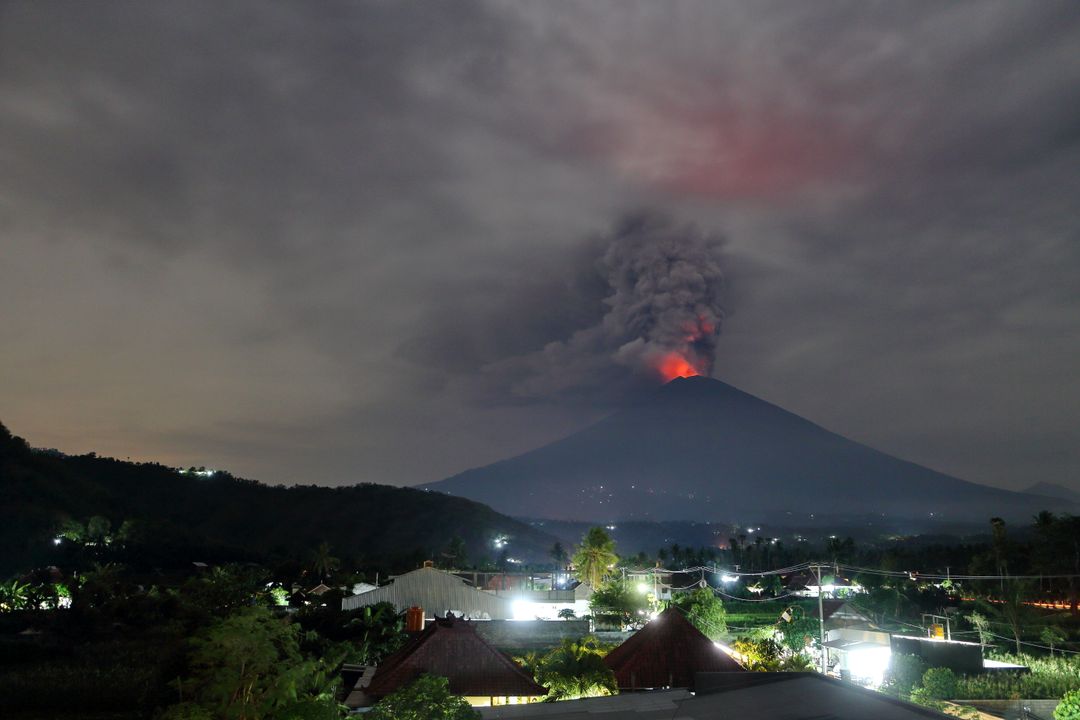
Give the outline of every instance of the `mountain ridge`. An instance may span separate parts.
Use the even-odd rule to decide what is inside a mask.
[[[1046,481],[1039,481],[1025,488],[1022,492],[1041,495],[1053,498],[1065,500],[1071,502],[1080,502],[1080,493],[1060,484]]]
[[[1017,517],[1051,507],[1052,499],[971,483],[878,451],[832,432],[814,422],[713,378],[677,378],[647,397],[575,433],[525,453],[419,487],[476,499],[512,516],[574,520],[670,520],[733,521],[749,517],[808,514],[881,513],[890,517],[926,517],[932,514],[967,520],[997,515]]]
[[[130,522],[136,536],[152,536],[154,557],[145,559],[153,565],[190,565],[190,561],[239,561],[305,557],[323,541],[338,555],[389,569],[415,567],[420,561],[439,557],[455,535],[462,538],[469,558],[499,558],[491,542],[498,534],[509,538],[509,548],[516,558],[544,560],[556,537],[499,513],[477,502],[414,489],[365,483],[340,487],[304,485],[271,486],[219,472],[204,478],[154,463],[135,463],[103,457],[35,450],[0,424],[0,578],[10,569],[54,563],[53,539],[67,519],[85,523],[90,516],[104,516],[115,530]]]

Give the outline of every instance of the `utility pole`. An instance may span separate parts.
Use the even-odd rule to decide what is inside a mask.
[[[815,566],[817,575],[819,618],[820,656],[820,671],[823,675],[827,673],[827,651],[825,645],[825,636],[823,606],[823,592],[821,574],[821,564]]]

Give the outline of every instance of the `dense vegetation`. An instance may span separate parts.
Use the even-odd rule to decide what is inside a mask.
[[[923,613],[950,616],[954,637],[977,640],[1032,672],[965,677],[898,657],[884,690],[934,707],[955,698],[1057,698],[1080,688],[1080,616],[1077,606],[1080,565],[1080,519],[1041,512],[1027,528],[1007,528],[999,518],[991,520],[984,541],[953,543],[894,537],[859,543],[832,536],[819,543],[738,532],[712,547],[672,547],[621,557],[605,528],[591,528],[570,552],[551,537],[469,501],[425,492],[369,485],[346,488],[269,487],[221,473],[180,472],[161,466],[32,450],[0,426],[0,696],[11,717],[70,717],[70,697],[80,697],[80,716],[173,720],[211,718],[340,717],[339,671],[343,662],[374,664],[404,643],[403,618],[388,604],[342,613],[339,600],[352,584],[380,573],[404,571],[433,556],[441,566],[509,569],[509,545],[535,569],[568,569],[593,586],[592,618],[599,628],[637,629],[666,604],[656,594],[660,577],[676,588],[671,601],[708,637],[732,644],[750,670],[811,670],[817,633],[816,602],[792,596],[793,573],[730,577],[722,566],[759,572],[812,560],[827,562],[822,583],[853,581],[866,591],[849,596],[852,603],[882,628],[909,632],[924,625]],[[588,636],[520,659],[555,700],[615,692],[614,680],[602,661],[607,648]],[[472,718],[438,678],[430,678],[388,699],[378,712]],[[919,574],[949,572],[948,580]]]
[[[0,577],[32,567],[70,565],[73,559],[53,542],[68,521],[85,523],[92,517],[104,518],[113,534],[121,529],[127,554],[119,559],[145,567],[176,567],[201,562],[252,561],[278,563],[291,559],[304,560],[319,543],[328,542],[345,564],[385,571],[417,566],[422,560],[442,555],[457,538],[458,562],[470,557],[474,563],[499,560],[491,542],[494,537],[508,537],[513,554],[522,558],[543,557],[554,540],[543,532],[501,515],[478,503],[433,492],[369,484],[335,488],[311,486],[272,487],[219,472],[207,477],[148,463],[138,464],[88,455],[72,456],[36,451],[0,426]]]
[[[383,606],[350,612],[301,591],[282,593],[282,584],[257,565],[225,566],[162,579],[151,585],[142,584],[147,579],[130,568],[112,563],[80,571],[71,581],[71,606],[61,610],[33,605],[0,613],[4,635],[0,649],[0,697],[4,698],[5,716],[35,718],[86,716],[177,719],[228,718],[339,718],[339,668],[342,662],[373,662],[398,648],[405,639],[401,620],[392,607]],[[78,698],[78,709],[71,709],[72,698]]]

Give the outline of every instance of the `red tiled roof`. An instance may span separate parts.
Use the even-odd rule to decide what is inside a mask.
[[[483,589],[490,591],[505,590],[526,589],[529,578],[517,575],[498,574],[491,577],[485,584]]]
[[[438,619],[414,640],[397,652],[387,657],[377,669],[366,694],[375,698],[381,698],[408,684],[423,674],[447,677],[451,693],[462,696],[544,696],[548,691],[534,682],[533,678],[512,660],[489,644],[477,634],[474,624],[450,616],[446,619]]]
[[[741,671],[742,667],[693,626],[678,609],[671,607],[609,653],[604,660],[605,664],[614,671],[619,690],[671,687],[693,687],[695,672],[720,672]]]

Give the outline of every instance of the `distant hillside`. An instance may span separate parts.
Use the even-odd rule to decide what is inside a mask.
[[[1042,481],[1033,484],[1025,489],[1023,492],[1041,495],[1053,498],[1062,499],[1074,503],[1080,503],[1080,493],[1056,483]]]
[[[1003,490],[964,481],[888,455],[831,432],[803,418],[712,378],[677,378],[641,402],[568,437],[535,450],[428,485],[431,489],[477,500],[513,516],[582,521],[779,521],[795,525],[811,515],[874,515],[889,518],[934,518],[938,520],[984,522],[993,515],[1026,519],[1041,509],[1069,510],[1060,500]]]
[[[59,453],[34,451],[0,424],[0,577],[49,559],[52,539],[64,519],[84,521],[95,514],[108,518],[115,529],[128,520],[135,534],[149,539],[163,562],[215,561],[229,559],[306,558],[319,543],[327,541],[336,556],[362,561],[365,565],[390,568],[437,555],[456,534],[465,540],[469,558],[498,557],[492,538],[503,534],[510,538],[507,549],[511,557],[544,560],[555,538],[476,502],[418,490],[370,484],[336,488],[310,486],[274,487],[220,473],[207,478],[184,474],[158,464],[138,464],[91,456],[64,456]]]

